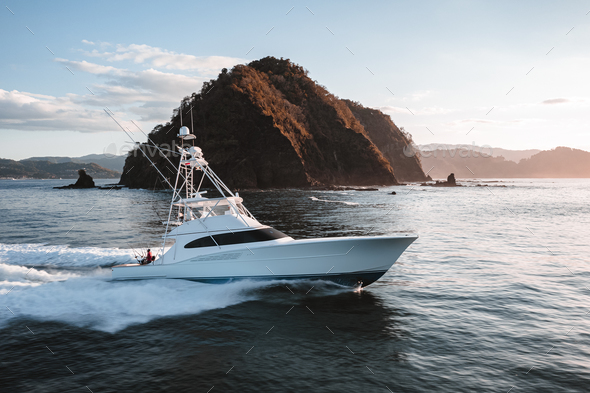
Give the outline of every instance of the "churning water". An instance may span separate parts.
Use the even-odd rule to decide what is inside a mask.
[[[314,191],[288,190],[240,193],[256,218],[296,238],[374,234],[418,233],[420,237],[381,280],[360,292],[321,282],[242,282],[214,285],[178,280],[110,282],[111,265],[129,262],[140,249],[158,248],[171,193],[145,190],[55,190],[51,187],[72,181],[0,181],[0,301],[0,389],[13,392],[91,391],[96,392],[135,391],[213,392],[295,391],[428,392],[581,392],[590,390],[590,245],[590,180],[517,179],[486,183],[488,187],[437,188],[404,186],[383,188],[378,191]]]

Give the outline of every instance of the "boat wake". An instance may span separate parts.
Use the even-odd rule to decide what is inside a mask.
[[[52,246],[32,245],[0,245],[0,294],[6,317],[0,320],[0,329],[19,319],[32,319],[38,321],[51,321],[65,323],[80,327],[114,333],[133,325],[145,323],[158,318],[194,314],[230,306],[253,300],[273,298],[267,295],[291,290],[300,295],[309,290],[309,295],[336,293],[345,289],[330,283],[309,282],[305,280],[291,281],[240,281],[221,285],[207,284],[184,280],[111,281],[110,265],[131,259],[129,250],[90,248],[71,248],[60,246],[49,252]]]
[[[135,261],[132,250],[126,249],[111,249],[91,247],[71,248],[65,245],[25,244],[0,244],[0,263],[27,266],[57,266],[72,267],[83,266],[87,267],[102,266],[111,266],[115,264],[129,263]]]
[[[205,284],[181,280],[155,280],[124,282],[109,282],[110,271],[102,275],[69,278],[65,281],[49,282],[31,286],[15,286],[3,299],[5,304],[14,315],[10,314],[8,318],[0,322],[0,327],[14,318],[27,318],[43,321],[55,321],[112,333],[122,330],[131,325],[144,323],[162,317],[195,314],[209,310],[222,308],[254,299],[254,296],[246,294],[247,290],[260,284],[244,282],[222,285]],[[6,293],[6,286],[1,290]]]

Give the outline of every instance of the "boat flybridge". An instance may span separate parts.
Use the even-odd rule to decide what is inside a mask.
[[[246,209],[240,196],[229,189],[213,171],[205,160],[201,149],[195,146],[185,147],[186,141],[196,138],[187,127],[181,127],[179,134],[184,146],[179,148],[180,159],[175,185],[169,184],[173,191],[160,257],[147,264],[127,264],[112,267],[112,277],[116,280],[154,279],[168,278],[185,279],[211,283],[223,283],[239,280],[274,280],[313,279],[326,280],[349,286],[366,286],[377,280],[389,269],[408,246],[416,239],[416,235],[347,237],[296,240],[273,228],[262,224]],[[211,182],[221,197],[205,198],[206,191],[200,191],[205,177]],[[172,240],[174,244],[166,250],[165,245]]]

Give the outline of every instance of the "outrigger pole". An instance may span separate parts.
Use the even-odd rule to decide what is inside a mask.
[[[142,153],[148,160],[154,168],[160,175],[172,190],[176,193],[175,189],[168,180],[157,167],[147,154],[140,148],[138,148]],[[105,109],[104,108],[105,113],[111,117],[112,119],[126,134],[134,143],[138,143],[134,139],[129,133],[114,117],[114,116]],[[165,155],[157,145],[154,145],[163,156],[174,166],[172,163]]]
[[[157,167],[147,154],[140,148],[138,148],[158,173],[164,180],[173,191],[173,199],[178,195],[182,199],[179,193],[177,192],[176,187],[173,187],[168,180]],[[134,139],[129,133],[114,117],[110,112],[104,109],[105,112],[126,134],[134,143],[138,143]],[[158,150],[168,161],[168,162],[174,166],[171,161],[167,158],[160,148],[154,143],[154,145]],[[169,216],[166,227],[166,232],[167,232],[170,219],[170,213]],[[180,176],[180,172],[178,169],[177,173],[176,184],[178,181],[178,177]],[[162,257],[164,254],[164,243],[162,249]],[[183,176],[184,181],[186,181]]]

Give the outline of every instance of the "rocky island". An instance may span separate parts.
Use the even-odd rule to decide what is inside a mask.
[[[435,183],[431,184],[427,183],[423,183],[422,186],[443,187],[461,187],[461,185],[457,184],[456,181],[454,173],[452,173],[448,176],[446,181],[436,181]]]
[[[267,57],[244,65],[237,65],[232,70],[223,69],[216,80],[205,82],[200,92],[185,98],[168,123],[156,126],[149,135],[149,142],[137,147],[148,154],[164,175],[174,177],[176,172],[162,155],[151,145],[155,144],[173,150],[178,141],[176,136],[181,124],[188,126],[196,136],[195,144],[203,148],[206,158],[217,173],[230,187],[238,189],[254,188],[350,186],[395,185],[402,181],[428,181],[417,156],[409,157],[402,153],[411,142],[411,136],[398,128],[388,116],[377,110],[364,107],[358,103],[336,97],[325,88],[309,78],[306,70],[286,59]],[[119,184],[139,188],[163,187],[156,172],[145,157],[137,149],[128,155]],[[174,154],[168,158],[177,166],[178,159]]]
[[[58,187],[54,187],[54,189],[79,189],[94,188],[96,187],[93,178],[89,175],[88,175],[84,169],[78,170],[79,177],[76,183],[65,186]]]
[[[421,183],[420,186],[437,187],[465,187],[465,184],[458,184],[456,181],[455,175],[456,174],[452,173],[448,176],[446,181],[442,180],[438,180],[433,183],[429,182]],[[506,185],[493,185],[477,183],[478,184],[472,184],[472,186],[481,187],[506,187]],[[499,181],[491,181],[493,184]],[[474,182],[469,180],[468,180],[468,182]],[[392,193],[395,194],[395,192]]]

